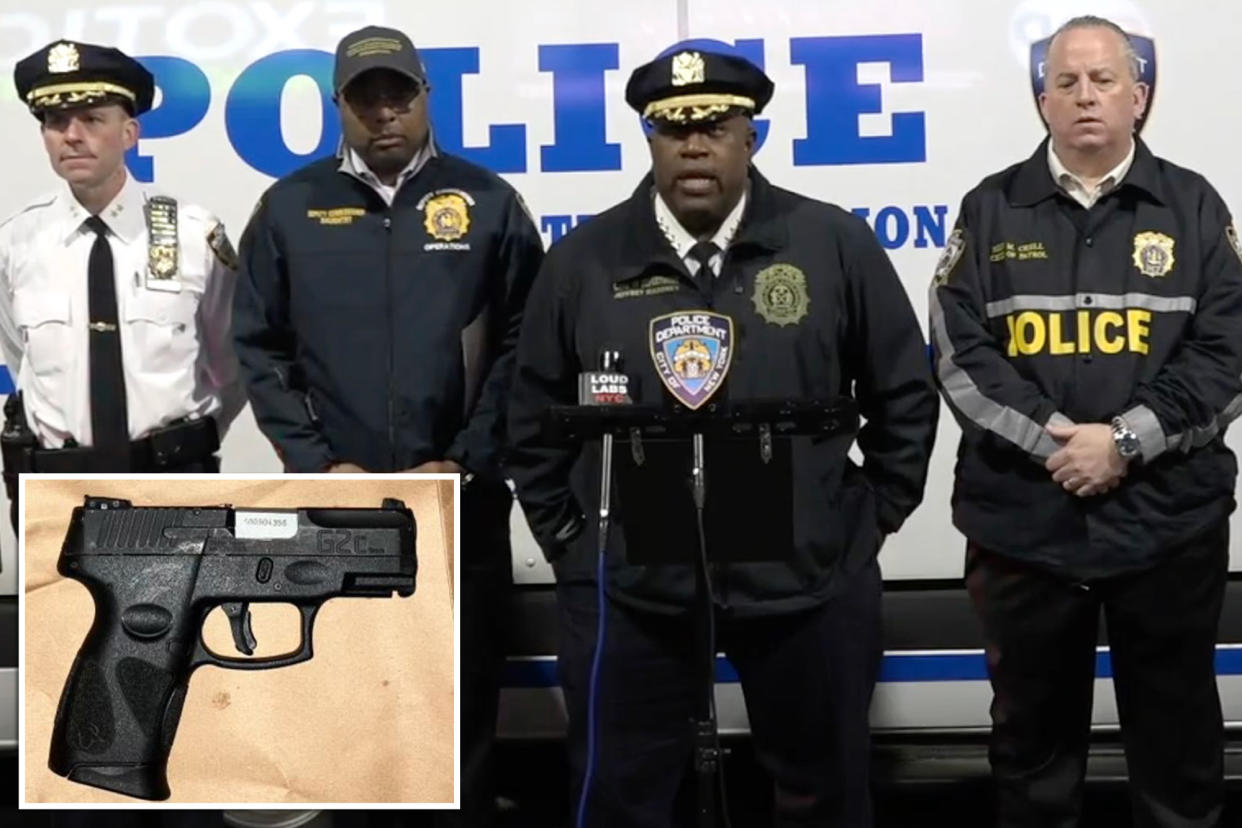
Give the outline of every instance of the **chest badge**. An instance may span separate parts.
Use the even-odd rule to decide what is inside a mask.
[[[651,320],[649,342],[653,362],[665,386],[676,400],[691,410],[696,410],[706,403],[722,385],[729,370],[734,346],[733,321],[730,317],[709,311],[689,310],[660,316]]]
[[[466,235],[470,227],[469,209],[466,201],[462,196],[455,193],[445,193],[427,200],[424,206],[425,216],[424,224],[427,231],[433,238],[443,241],[455,241]]]
[[[1135,266],[1140,272],[1149,277],[1162,277],[1168,274],[1174,265],[1174,240],[1165,234],[1152,231],[1135,234],[1132,259]]]
[[[759,315],[769,323],[781,326],[797,324],[808,314],[810,304],[805,274],[801,269],[789,264],[774,264],[760,271],[756,276],[752,301]]]
[[[146,201],[144,208],[148,245],[148,264],[145,283],[147,289],[174,292],[180,292],[178,238],[178,218],[177,203],[174,199],[164,196],[153,196]]]

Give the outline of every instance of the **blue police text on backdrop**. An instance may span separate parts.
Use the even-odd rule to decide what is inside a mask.
[[[489,124],[487,145],[464,145],[463,76],[479,73],[480,47],[429,48],[421,50],[435,94],[430,97],[431,115],[441,147],[500,173],[571,173],[621,170],[621,145],[606,139],[605,74],[622,68],[619,43],[537,45],[538,69],[551,75],[555,142],[538,147],[537,166],[531,167],[526,124]],[[882,86],[858,81],[859,64],[887,63],[892,84],[923,82],[923,41],[921,33],[789,38],[791,63],[804,68],[807,135],[776,151],[790,152],[793,166],[918,163],[927,162],[924,111],[891,112],[891,135],[860,135],[859,115],[883,113]],[[267,54],[245,67],[228,91],[224,109],[225,129],[231,146],[244,163],[275,179],[335,150],[341,135],[331,96],[332,53],[322,50],[296,49]],[[206,117],[212,94],[211,83],[198,64],[172,56],[140,56],[164,92],[160,105],[143,117],[143,140],[164,139],[189,133]],[[869,223],[886,249],[944,247],[948,222],[948,204],[846,206]],[[284,140],[280,115],[283,90],[291,79],[306,76],[320,88],[323,126],[318,144],[306,154],[293,151]],[[552,243],[589,215],[552,214],[539,216],[541,230]],[[151,182],[156,174],[155,161],[140,145],[127,155],[127,165],[138,181]],[[743,39],[724,45],[764,67],[765,40]],[[769,136],[767,119],[756,120],[760,148]],[[695,40],[675,44],[701,44],[711,41]]]

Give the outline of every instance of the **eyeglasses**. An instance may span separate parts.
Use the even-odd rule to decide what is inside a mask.
[[[364,86],[358,89],[348,89],[342,94],[347,103],[354,109],[373,109],[385,107],[404,114],[410,111],[422,92],[422,84],[415,84],[411,87],[394,88],[372,87]]]

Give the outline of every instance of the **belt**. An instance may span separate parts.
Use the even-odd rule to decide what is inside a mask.
[[[155,472],[207,460],[219,449],[219,437],[214,417],[205,417],[191,421],[178,423],[154,430],[145,436],[128,444],[128,452],[81,447],[53,449],[35,448],[32,453],[30,471],[51,473],[80,472],[120,473],[125,472]]]

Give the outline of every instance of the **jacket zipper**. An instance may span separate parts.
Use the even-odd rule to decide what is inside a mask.
[[[388,345],[387,362],[387,411],[389,467],[396,470],[396,461],[397,447],[396,443],[394,378],[395,364],[395,323],[393,318],[394,298],[392,294],[392,267],[393,249],[392,226],[392,209],[390,204],[383,220],[386,238],[385,265],[385,296],[387,307],[387,341]]]

